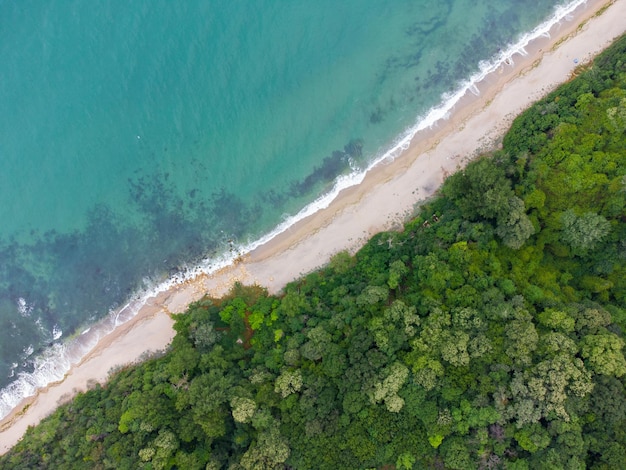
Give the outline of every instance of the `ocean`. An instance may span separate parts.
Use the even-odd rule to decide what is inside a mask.
[[[473,84],[524,47],[584,1],[482,0],[357,0],[331,1],[221,0],[153,1],[0,0],[0,389],[0,418],[38,388],[58,379],[107,332],[134,315],[143,298],[199,269],[212,270],[330,202],[341,188],[357,183],[375,162],[396,156],[416,131],[429,126],[448,113],[462,94],[476,90]]]

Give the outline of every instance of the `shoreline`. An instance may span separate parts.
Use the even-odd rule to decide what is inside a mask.
[[[411,172],[419,179],[421,175],[432,177],[427,182],[409,194],[406,190],[402,197],[395,197],[391,212],[388,207],[391,196],[382,204],[375,205],[381,213],[389,213],[386,220],[363,231],[364,235],[353,233],[352,244],[348,243],[334,252],[345,250],[353,252],[376,233],[399,226],[414,210],[415,206],[434,195],[446,176],[461,168],[480,153],[496,148],[515,118],[532,104],[572,77],[576,68],[583,66],[626,31],[626,26],[614,25],[617,35],[587,33],[588,44],[579,39],[583,45],[577,54],[562,50],[568,41],[579,36],[589,27],[589,23],[600,11],[606,24],[612,23],[604,10],[613,7],[611,11],[626,12],[623,0],[590,0],[576,9],[574,18],[551,28],[551,37],[539,36],[526,47],[527,55],[516,54],[513,65],[503,65],[476,84],[479,94],[467,93],[454,105],[448,117],[437,121],[434,126],[417,132],[406,150],[391,161],[382,160],[372,167],[360,184],[343,189],[330,207],[322,209],[293,225],[244,257],[246,263],[260,263],[316,235],[307,233],[313,230],[318,231],[337,220],[350,207],[374,198],[370,193],[379,186],[396,182],[405,183],[402,173],[415,169],[416,159],[427,159],[436,165],[420,165],[421,172]],[[563,61],[556,70],[549,70],[551,65],[543,64],[548,71],[546,77],[532,77],[532,86],[525,82],[517,87],[524,94],[510,97],[509,104],[506,98],[498,97],[504,88],[519,80],[523,80],[545,61],[559,52],[571,58],[571,64]],[[462,133],[469,122],[482,113],[490,113],[481,122],[481,134],[477,136],[466,133],[473,143],[458,139],[451,145],[448,137]],[[271,287],[278,292],[282,286],[275,282]],[[314,267],[301,273],[313,271]],[[446,158],[439,158],[447,152]],[[317,268],[326,263],[318,263]],[[606,32],[597,26],[598,31]]]
[[[626,0],[605,1],[590,0],[577,8],[572,19],[553,26],[550,37],[538,37],[527,46],[525,56],[515,55],[513,66],[504,65],[475,85],[480,94],[467,93],[455,104],[450,116],[414,136],[408,149],[391,161],[381,162],[368,172],[361,183],[343,190],[330,205],[299,221],[231,265],[211,274],[201,274],[148,299],[135,316],[98,341],[96,347],[68,371],[63,380],[50,384],[22,402],[0,422],[0,454],[4,453],[18,441],[29,426],[37,423],[62,403],[95,382],[105,381],[111,368],[136,361],[147,351],[166,348],[174,334],[170,314],[186,310],[186,306],[206,294],[218,296],[227,291],[234,281],[261,284],[274,294],[288,282],[327,263],[332,255],[343,250],[355,251],[375,233],[396,227],[412,213],[415,205],[434,194],[446,175],[460,168],[481,150],[494,147],[517,115],[535,101],[568,79],[579,65],[587,62],[626,30],[617,18],[626,18]],[[608,10],[596,17],[608,5]]]

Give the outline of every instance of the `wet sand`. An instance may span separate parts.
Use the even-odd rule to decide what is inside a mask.
[[[434,194],[446,176],[457,170],[482,151],[495,148],[516,115],[572,76],[578,66],[588,61],[626,31],[626,0],[590,1],[575,11],[571,18],[552,28],[549,36],[537,39],[526,48],[527,56],[514,55],[512,65],[504,65],[477,85],[479,95],[468,93],[455,107],[448,119],[437,122],[433,128],[417,134],[408,149],[393,161],[382,163],[369,172],[361,184],[343,191],[330,206],[299,222],[267,243],[241,258],[233,265],[211,275],[202,275],[149,299],[136,316],[99,341],[96,347],[67,373],[64,379],[39,390],[36,395],[25,400],[0,422],[0,454],[4,453],[18,441],[29,426],[36,424],[59,405],[95,382],[104,382],[112,368],[137,361],[147,352],[166,348],[174,335],[170,314],[184,311],[187,305],[206,294],[218,296],[227,291],[233,282],[259,283],[275,294],[287,283],[327,263],[332,256],[342,250],[355,251],[377,232],[398,228],[414,211],[417,204]]]

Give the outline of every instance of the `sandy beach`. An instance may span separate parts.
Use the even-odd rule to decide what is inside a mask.
[[[239,259],[237,263],[211,275],[202,275],[149,299],[136,316],[99,341],[96,347],[59,382],[51,384],[23,402],[0,422],[0,454],[4,453],[18,441],[27,429],[51,413],[57,406],[96,382],[105,382],[111,368],[137,361],[147,352],[166,348],[174,335],[170,314],[184,311],[187,305],[207,294],[219,297],[237,280],[247,284],[258,283],[276,294],[288,282],[323,265],[336,253],[343,250],[355,251],[374,234],[399,227],[421,201],[434,194],[446,176],[459,169],[480,152],[496,146],[516,115],[560,84],[568,80],[579,66],[587,62],[626,31],[626,0],[602,1],[590,0],[575,11],[571,17],[550,29],[550,36],[534,40],[526,49],[527,55],[514,55],[512,64],[504,65],[477,85],[479,94],[468,93],[455,107],[448,119],[438,121],[433,128],[417,134],[408,149],[393,161],[382,163],[368,173],[362,183],[343,191],[330,206],[299,222],[264,245]]]

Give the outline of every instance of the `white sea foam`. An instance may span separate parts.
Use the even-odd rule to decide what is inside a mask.
[[[33,305],[28,304],[28,302],[22,297],[21,297],[17,299],[17,307],[20,314],[24,317],[29,317],[33,309]]]
[[[29,345],[28,347],[24,348],[23,352],[24,358],[26,358],[33,354],[34,350],[34,349],[33,345]]]
[[[59,339],[60,339],[63,334],[63,331],[58,327],[60,326],[56,325],[53,328],[52,335],[52,339],[55,341]]]
[[[201,274],[211,274],[233,263],[235,259],[265,244],[303,219],[329,206],[342,190],[360,184],[368,172],[380,163],[393,160],[409,147],[410,143],[418,132],[430,128],[439,121],[447,119],[456,104],[469,92],[479,94],[478,83],[505,64],[514,65],[513,56],[519,54],[524,56],[528,54],[525,48],[531,41],[542,36],[550,38],[550,29],[564,20],[570,22],[574,11],[587,0],[575,0],[568,4],[557,7],[550,18],[523,36],[515,43],[505,48],[495,58],[479,63],[479,70],[454,91],[443,95],[439,104],[417,118],[415,125],[405,130],[387,149],[376,156],[366,169],[357,171],[338,177],[330,191],[319,197],[296,214],[287,217],[273,230],[256,240],[236,248],[216,258],[206,259],[196,266],[187,267],[164,281],[154,284],[148,280],[143,281],[147,287],[135,294],[129,302],[75,337],[61,344],[54,344],[35,359],[34,371],[30,373],[18,373],[16,380],[0,391],[0,418],[5,416],[23,399],[35,394],[38,389],[63,378],[67,372],[93,349],[101,338],[135,316],[141,307],[151,298]],[[21,297],[18,301],[18,307],[23,315],[29,314],[32,309]]]

